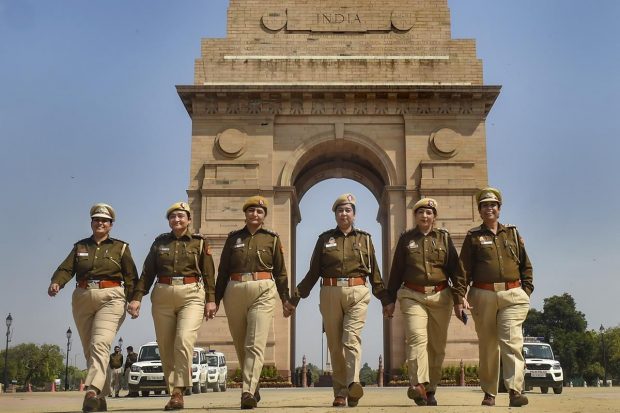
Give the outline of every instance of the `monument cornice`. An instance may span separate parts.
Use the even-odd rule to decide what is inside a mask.
[[[393,84],[358,84],[354,83],[322,84],[226,84],[180,85],[176,86],[178,94],[190,116],[238,115],[392,115],[435,116],[469,116],[485,118],[499,95],[501,86],[493,85],[457,85]]]

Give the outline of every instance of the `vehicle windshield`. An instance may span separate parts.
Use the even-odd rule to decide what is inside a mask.
[[[554,359],[552,350],[550,346],[546,345],[523,344],[523,351],[524,357],[529,358],[552,359]]]
[[[140,351],[139,357],[138,360],[141,361],[158,361],[160,360],[160,356],[158,346],[143,346]]]
[[[199,364],[199,353],[196,351],[194,351],[193,354],[193,358],[192,363],[195,364]]]
[[[217,367],[218,365],[218,357],[216,356],[207,356],[208,366]]]

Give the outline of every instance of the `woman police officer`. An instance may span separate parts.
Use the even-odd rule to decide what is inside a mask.
[[[254,196],[246,200],[242,208],[245,215],[245,226],[241,229],[231,232],[224,244],[219,265],[215,296],[217,305],[223,300],[230,329],[242,373],[241,409],[253,409],[260,400],[259,382],[267,339],[275,308],[276,298],[276,290],[283,304],[284,316],[288,317],[295,308],[289,303],[288,280],[282,245],[277,234],[267,229],[263,225],[268,209],[267,200],[261,196]]]
[[[462,276],[462,270],[455,247],[448,232],[434,227],[437,214],[437,202],[430,198],[423,198],[413,206],[415,227],[400,236],[394,254],[387,288],[392,302],[398,299],[404,319],[408,370],[410,382],[408,395],[418,405],[437,405],[435,394],[436,388],[441,378],[441,367],[444,359],[448,328],[453,304],[463,303],[463,298],[448,286],[448,278],[455,284],[457,277]],[[389,306],[386,316],[391,317],[395,307]],[[459,310],[457,317],[462,318]],[[456,312],[460,307],[455,307]]]
[[[363,395],[363,389],[359,381],[359,373],[361,361],[361,331],[364,327],[370,295],[366,282],[368,278],[372,286],[373,295],[380,299],[384,306],[390,304],[389,296],[384,287],[376,260],[374,248],[369,234],[354,227],[356,198],[351,194],[344,194],[337,198],[332,207],[338,227],[321,233],[314,248],[309,270],[305,277],[297,286],[294,296],[291,301],[296,306],[301,298],[306,298],[317,281],[322,277],[322,285],[320,293],[320,307],[329,349],[332,357],[333,375],[334,407],[357,406],[359,400]]]
[[[214,265],[209,246],[206,239],[200,234],[190,234],[189,228],[191,216],[188,204],[184,202],[177,202],[167,209],[166,215],[171,231],[158,236],[153,243],[145,260],[143,270],[136,287],[133,299],[128,306],[128,311],[135,319],[139,314],[140,302],[155,283],[151,297],[153,321],[165,378],[171,397],[164,410],[177,410],[184,408],[183,395],[186,388],[191,386],[191,373],[193,350],[198,330],[202,323],[203,317],[212,318],[215,314],[215,294]]]
[[[82,408],[84,412],[107,411],[105,396],[109,394],[110,386],[110,375],[106,375],[108,364],[111,344],[124,319],[126,300],[131,298],[137,279],[137,271],[127,243],[108,236],[115,220],[115,210],[109,205],[100,203],[92,206],[90,210],[92,236],[77,242],[67,257],[53,274],[48,290],[48,296],[55,297],[63,286],[76,276],[77,285],[72,295],[72,308],[74,320],[79,334],[88,368],[88,372],[85,380],[86,390]]]

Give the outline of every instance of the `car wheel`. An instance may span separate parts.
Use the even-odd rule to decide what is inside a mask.
[[[141,394],[143,397],[148,397],[150,392],[149,390],[143,390],[142,389]]]
[[[157,393],[155,394],[161,395],[165,392],[162,390],[158,390],[154,392]]]
[[[192,393],[193,387],[191,388],[186,388],[184,394],[186,396],[190,396]]]
[[[548,387],[540,387],[541,393],[543,394],[547,394],[549,389]]]
[[[225,392],[227,389],[227,384],[225,380],[219,387],[220,389],[220,391]]]
[[[199,382],[196,382],[196,383],[192,385],[192,393],[195,394],[200,394],[201,391]]]
[[[206,379],[203,385],[201,385],[200,391],[201,389],[201,393],[206,393],[208,388],[208,385]]]
[[[556,387],[553,387],[553,390],[554,394],[561,394],[563,390],[563,387],[561,383],[560,386]]]

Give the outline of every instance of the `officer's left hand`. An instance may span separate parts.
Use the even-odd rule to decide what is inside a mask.
[[[60,289],[60,287],[58,283],[51,283],[48,288],[48,295],[51,297],[53,297],[57,295]]]
[[[204,311],[204,315],[207,321],[214,318],[216,314],[217,310],[217,305],[213,302],[207,302],[205,305]]]
[[[283,308],[283,316],[286,318],[290,317],[295,311],[296,307],[287,300],[282,302]]]
[[[393,314],[395,309],[395,304],[393,303],[392,303],[385,305],[383,308],[383,314],[384,318],[393,318]]]

